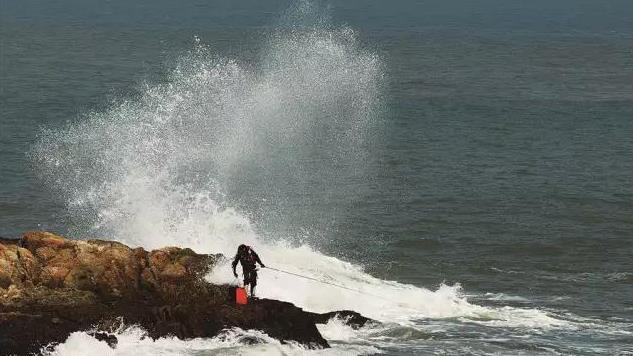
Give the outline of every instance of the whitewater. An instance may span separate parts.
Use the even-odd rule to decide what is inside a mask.
[[[291,226],[296,202],[288,197],[304,189],[321,192],[320,200],[337,199],[331,186],[354,186],[354,182],[371,179],[372,171],[367,165],[367,146],[379,141],[383,123],[385,72],[380,56],[363,47],[352,28],[331,26],[327,19],[313,14],[306,3],[288,13],[286,25],[271,33],[252,61],[224,58],[201,38],[194,38],[190,51],[181,55],[163,83],[140,83],[137,96],[117,98],[106,110],[90,112],[70,121],[63,129],[43,130],[31,155],[44,181],[66,202],[73,235],[112,238],[133,246],[155,248],[170,245],[189,247],[199,253],[221,253],[230,258],[240,244],[248,244],[256,250],[266,265],[326,282],[343,285],[350,290],[265,269],[260,270],[259,297],[288,301],[312,312],[351,309],[380,322],[355,331],[336,319],[318,328],[334,348],[327,350],[308,350],[296,344],[282,344],[257,330],[233,329],[211,339],[179,340],[175,338],[150,339],[135,325],[123,325],[115,332],[119,341],[116,350],[82,332],[73,333],[64,344],[49,346],[43,353],[49,355],[114,355],[155,354],[165,355],[264,354],[277,355],[320,354],[426,353],[440,342],[447,353],[470,352],[458,338],[445,342],[453,333],[471,333],[468,338],[507,340],[552,332],[581,334],[591,326],[592,332],[629,335],[620,325],[586,320],[572,314],[511,304],[512,296],[504,306],[504,296],[490,296],[502,305],[484,306],[471,301],[458,283],[431,289],[377,278],[365,272],[363,266],[320,253],[318,239],[324,235],[312,226]],[[211,283],[235,283],[228,259],[206,276]],[[531,353],[550,353],[545,346]],[[495,353],[503,349],[490,348],[483,353]]]

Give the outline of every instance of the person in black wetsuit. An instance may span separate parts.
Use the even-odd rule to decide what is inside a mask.
[[[238,262],[241,262],[244,280],[244,286],[250,285],[250,293],[251,297],[254,297],[255,288],[257,283],[257,278],[256,263],[259,263],[262,268],[266,267],[261,261],[259,257],[251,247],[242,244],[238,248],[237,253],[232,263],[233,274],[237,279],[236,267]]]

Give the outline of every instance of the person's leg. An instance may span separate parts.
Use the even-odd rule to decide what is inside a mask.
[[[251,297],[255,297],[255,288],[257,284],[257,274],[256,270],[253,270],[251,273]]]
[[[252,288],[252,271],[250,270],[244,270],[244,288],[248,288],[247,292],[249,292],[249,295]]]

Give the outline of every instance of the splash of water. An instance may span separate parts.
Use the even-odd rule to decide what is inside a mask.
[[[44,131],[32,152],[42,176],[66,199],[79,235],[96,234],[150,247],[166,244],[200,245],[202,241],[214,241],[220,238],[240,238],[244,236],[225,236],[226,215],[234,217],[235,230],[247,232],[251,229],[246,218],[238,218],[233,206],[252,217],[286,216],[295,213],[293,195],[310,191],[321,192],[313,195],[327,201],[334,193],[326,187],[362,179],[366,139],[379,116],[382,71],[379,58],[359,48],[354,33],[349,29],[300,28],[280,31],[269,36],[268,44],[254,63],[243,64],[234,59],[221,59],[200,43],[180,60],[166,84],[146,86],[140,98],[124,100],[105,112],[95,112],[62,130]]]

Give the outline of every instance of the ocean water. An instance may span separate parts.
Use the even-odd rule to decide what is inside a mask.
[[[209,340],[150,339],[135,325],[121,325],[116,350],[80,331],[42,353],[57,355],[95,354],[114,355],[314,354],[633,355],[633,21],[633,5],[626,1],[359,1],[247,1],[236,3],[213,1],[170,2],[162,1],[117,1],[3,2],[0,11],[0,236],[17,237],[28,229],[47,229],[78,238],[98,236],[148,248],[179,244],[201,252],[232,254],[240,243],[252,244],[267,265],[350,288],[344,289],[262,269],[259,296],[287,300],[314,312],[351,308],[382,323],[353,330],[337,319],[319,328],[334,348],[309,351],[296,344],[283,345],[258,330],[233,329]],[[229,266],[220,266],[206,278],[215,283],[233,282]]]

